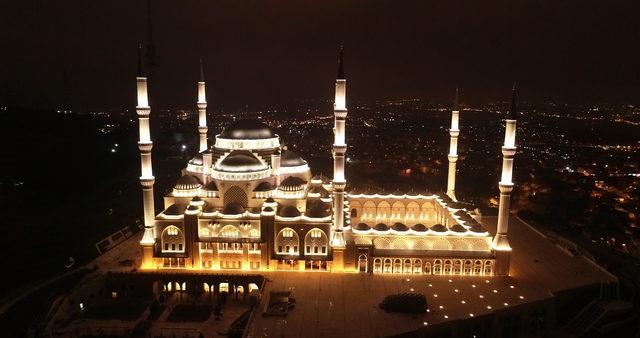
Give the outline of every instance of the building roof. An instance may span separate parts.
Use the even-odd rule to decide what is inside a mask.
[[[222,132],[218,137],[226,139],[236,139],[240,140],[255,139],[265,139],[274,138],[276,135],[262,122],[256,119],[242,119],[231,122]]]
[[[187,208],[187,204],[173,204],[163,211],[163,214],[167,215],[176,216],[184,214]]]
[[[396,231],[402,231],[400,232],[408,231],[409,229],[409,227],[404,224],[397,222],[398,223],[394,223],[391,228]]]
[[[257,185],[254,191],[261,192],[266,191],[270,191],[274,189],[273,185],[270,183],[266,181],[264,181]]]
[[[215,166],[215,170],[219,171],[241,173],[260,171],[268,169],[268,167],[257,158],[254,154],[247,150],[234,150]]]
[[[202,186],[199,180],[199,179],[192,175],[184,175],[178,179],[176,184],[173,188],[180,190],[187,190],[196,189]]]
[[[293,167],[305,165],[308,163],[303,159],[295,152],[288,150],[282,150],[281,155],[281,161],[280,165],[283,167]]]
[[[278,210],[277,215],[283,217],[297,217],[301,215],[300,211],[295,207],[293,206],[286,206],[282,207]]]
[[[235,215],[244,213],[245,210],[243,206],[236,202],[230,202],[225,206],[223,210],[223,214],[231,215]]]
[[[382,223],[377,223],[373,228],[374,230],[381,231],[385,231],[389,230],[389,228],[386,224]]]
[[[281,182],[280,186],[290,186],[297,187],[303,185],[307,183],[306,181],[298,177],[294,176],[289,176]]]

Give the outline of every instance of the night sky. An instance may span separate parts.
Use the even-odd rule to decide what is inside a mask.
[[[483,1],[468,0],[432,1],[179,1],[153,0],[153,38],[157,51],[158,64],[152,71],[152,104],[157,108],[190,108],[194,106],[198,58],[204,58],[210,105],[213,110],[293,104],[308,99],[332,99],[336,67],[336,52],[339,41],[344,41],[350,102],[380,99],[421,98],[436,102],[447,102],[457,84],[461,87],[466,101],[480,103],[508,97],[511,84],[516,79],[520,84],[522,98],[531,100],[592,101],[640,101],[640,1],[593,0]],[[134,107],[136,52],[137,41],[147,44],[146,0],[96,1],[76,0],[54,1],[15,0],[0,4],[0,98],[13,104],[39,108],[58,108],[63,100],[63,68],[68,72],[74,110]]]

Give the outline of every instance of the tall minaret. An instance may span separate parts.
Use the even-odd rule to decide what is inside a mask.
[[[200,76],[197,85],[198,94],[197,105],[199,117],[199,124],[198,129],[200,138],[199,147],[200,152],[204,151],[208,149],[207,140],[207,129],[206,110],[207,106],[206,97],[205,86],[204,73],[203,68],[202,59],[200,59]]]
[[[503,160],[501,179],[499,183],[500,196],[497,228],[497,232],[492,244],[493,248],[496,253],[496,275],[508,275],[511,249],[508,239],[508,232],[510,205],[510,196],[514,185],[512,180],[513,164],[516,148],[515,142],[516,132],[517,106],[516,108],[516,86],[514,82],[512,97],[511,109],[508,116],[505,120],[506,126],[504,144],[502,148]]]
[[[137,92],[137,104],[136,109],[139,120],[139,140],[138,145],[141,157],[141,172],[140,181],[143,192],[144,220],[144,233],[141,242],[143,253],[142,268],[152,268],[153,248],[155,241],[153,226],[155,216],[153,186],[155,181],[152,170],[152,162],[151,153],[153,145],[150,135],[150,126],[149,122],[150,112],[150,108],[148,99],[147,78],[144,74],[142,56],[142,50],[140,45],[138,53]]]
[[[341,43],[339,53],[337,79],[335,85],[334,118],[335,116],[334,137],[333,151],[334,163],[334,175],[332,183],[333,189],[333,203],[334,225],[333,234],[331,242],[334,252],[333,271],[343,271],[343,257],[345,245],[344,237],[342,232],[344,223],[344,189],[346,185],[346,181],[344,172],[345,168],[345,155],[347,147],[345,140],[345,126],[347,114],[346,101],[346,81],[344,72],[343,55],[343,47]]]
[[[456,168],[456,163],[458,158],[457,149],[458,141],[458,137],[460,132],[459,127],[459,116],[458,93],[458,88],[456,88],[455,96],[454,101],[451,118],[451,127],[449,131],[450,135],[450,150],[448,156],[449,165],[448,170],[447,195],[455,201],[457,200],[455,194]]]

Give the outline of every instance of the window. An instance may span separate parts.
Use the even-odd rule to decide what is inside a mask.
[[[318,248],[316,245],[314,248],[314,253],[318,253]]]
[[[230,225],[227,225],[220,230],[220,232],[219,236],[222,237],[232,237],[237,238],[235,237],[240,237],[240,233],[238,229],[234,226]]]
[[[260,231],[256,229],[252,229],[251,231],[250,229],[249,235],[250,237],[255,238],[260,237]]]
[[[298,252],[298,246],[294,246],[293,249],[294,247],[294,252]]]
[[[169,244],[167,243],[164,244],[164,248],[165,252],[167,250],[169,250]]]
[[[174,226],[171,226],[167,228],[167,235],[172,236],[177,236],[178,234],[178,228]]]
[[[351,209],[351,218],[357,218],[358,216],[357,209]]]
[[[288,244],[286,247],[286,251],[287,253],[290,252],[290,247]]]
[[[310,253],[311,249],[309,248],[311,248],[308,244],[306,247],[306,253]]]
[[[278,246],[278,252],[281,253],[282,251],[282,246]]]
[[[181,251],[183,250],[183,245],[182,244],[178,244],[178,250]]]
[[[282,232],[282,236],[286,238],[292,238],[293,236],[293,230],[291,229],[283,229]]]
[[[322,253],[325,254],[326,252],[326,246],[322,246]]]

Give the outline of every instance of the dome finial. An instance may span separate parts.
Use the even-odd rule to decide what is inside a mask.
[[[516,84],[514,81],[512,92],[512,96],[511,109],[509,113],[509,118],[513,120],[516,120],[517,118],[517,114],[516,97],[516,93],[517,87],[516,89]]]
[[[344,66],[343,57],[344,53],[343,50],[343,46],[342,42],[340,42],[340,46],[338,64],[338,68],[337,79],[345,79]]]

